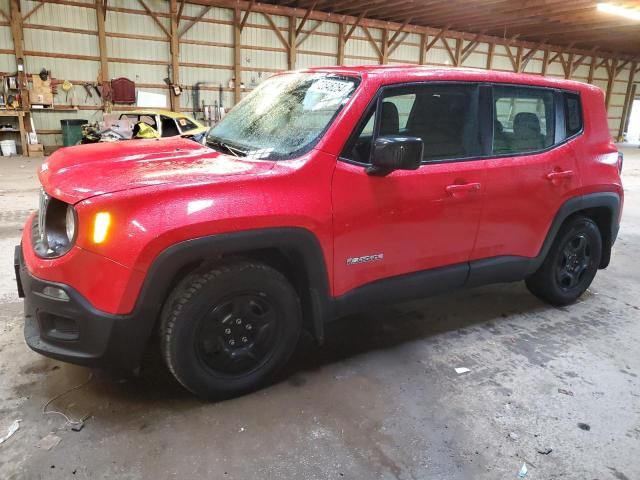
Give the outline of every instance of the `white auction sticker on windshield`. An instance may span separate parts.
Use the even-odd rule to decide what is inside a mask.
[[[331,95],[344,95],[348,93],[353,86],[353,82],[347,82],[340,80],[325,79],[321,79],[314,82],[309,89],[310,92],[314,92],[326,94]]]

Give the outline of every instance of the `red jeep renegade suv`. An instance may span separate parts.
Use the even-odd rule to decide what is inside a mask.
[[[553,305],[569,305],[587,289],[599,268],[606,268],[618,230],[624,194],[619,174],[623,162],[610,138],[602,91],[589,85],[534,76],[465,69],[438,69],[401,66],[316,69],[280,74],[264,82],[242,101],[207,136],[205,146],[180,138],[79,146],[59,150],[42,165],[40,210],[27,221],[21,245],[15,249],[18,289],[25,298],[25,338],[31,349],[48,356],[81,365],[136,367],[150,340],[157,337],[168,368],[185,388],[204,397],[227,397],[250,391],[270,380],[289,358],[304,327],[322,342],[325,321],[384,302],[399,302],[461,287],[523,280],[535,295]]]

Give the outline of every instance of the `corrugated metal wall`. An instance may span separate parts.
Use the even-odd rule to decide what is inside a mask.
[[[68,79],[77,85],[69,96],[60,90],[54,99],[59,109],[69,108],[73,102],[79,105],[79,110],[47,111],[34,113],[34,120],[46,146],[61,145],[60,120],[66,118],[82,118],[93,121],[101,117],[100,100],[95,93],[89,97],[82,86],[82,82],[96,82],[100,68],[96,13],[92,0],[58,1],[46,4],[28,18],[24,26],[26,66],[28,72],[36,73],[43,68],[50,70],[56,79]],[[212,104],[221,97],[225,106],[233,105],[233,89],[230,83],[234,74],[233,9],[213,7],[193,27],[188,25],[205,10],[201,5],[185,4],[179,32],[189,28],[181,38],[179,80],[185,89],[181,99],[181,108],[186,111],[198,110],[203,103]],[[110,78],[126,77],[136,81],[139,90],[169,94],[163,79],[169,76],[170,53],[167,35],[137,0],[109,0],[106,18],[106,38],[109,73]],[[241,55],[243,95],[265,78],[276,72],[288,69],[288,51],[263,14],[251,11],[241,35]],[[331,66],[337,63],[338,23],[308,20],[298,38],[296,67]],[[345,47],[345,65],[379,64],[379,56],[363,28],[357,26]],[[613,82],[609,112],[609,124],[612,134],[616,136],[620,124],[630,68],[626,65]],[[389,64],[419,64],[421,36],[415,32],[397,36],[402,42],[395,46],[388,59]],[[10,29],[7,22],[0,22],[0,71],[13,72],[16,68]],[[456,48],[456,39],[439,39],[424,57],[427,65],[451,65],[451,58],[443,42],[447,42],[453,52]],[[486,68],[490,45],[479,43],[463,62],[465,67]],[[169,2],[162,0],[145,0],[166,30],[170,29]],[[496,45],[492,65],[495,70],[513,71],[513,67],[505,46]],[[538,52],[527,61],[525,73],[541,73],[544,52]],[[592,83],[606,90],[608,79],[606,66],[595,69]],[[586,58],[571,77],[580,81],[588,81],[590,59]],[[288,38],[289,17],[271,15],[284,38]],[[561,62],[556,61],[548,66],[547,75],[564,78]],[[21,0],[21,12],[29,12],[40,3],[32,0]],[[369,28],[370,35],[380,43],[384,33],[382,29]],[[9,12],[9,0],[0,0],[0,8]],[[464,49],[471,42],[463,41],[460,48]]]

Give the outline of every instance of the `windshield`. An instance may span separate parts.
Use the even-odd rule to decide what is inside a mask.
[[[314,146],[336,115],[351,96],[359,82],[357,78],[321,73],[292,73],[276,76],[262,83],[224,117],[222,121],[210,131],[207,137],[207,144],[212,148],[238,156],[245,156],[264,159],[285,159],[301,154]]]

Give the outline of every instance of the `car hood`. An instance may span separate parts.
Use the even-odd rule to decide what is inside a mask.
[[[223,177],[242,175],[254,175],[266,172],[273,168],[274,163],[269,161],[250,160],[222,154],[190,140],[175,137],[166,139],[138,140],[82,145],[60,149],[53,154],[43,163],[39,172],[39,178],[46,192],[61,200],[72,204],[97,195],[148,186],[173,183],[186,184],[209,183],[219,180]]]

